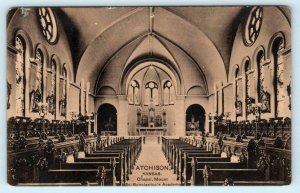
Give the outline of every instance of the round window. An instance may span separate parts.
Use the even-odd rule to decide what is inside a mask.
[[[258,37],[262,24],[263,12],[263,8],[261,7],[254,7],[251,11],[248,17],[245,27],[244,36],[245,44],[248,46],[252,46]]]
[[[58,30],[56,20],[54,14],[50,8],[39,8],[38,11],[39,20],[41,27],[42,32],[44,36],[51,45],[57,41],[58,34]]]

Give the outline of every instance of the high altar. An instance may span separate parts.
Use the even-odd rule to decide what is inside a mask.
[[[137,109],[137,123],[136,128],[139,136],[140,135],[165,135],[167,130],[166,111],[164,108],[163,110],[161,106],[154,106],[152,100],[150,106],[144,106],[140,108]]]

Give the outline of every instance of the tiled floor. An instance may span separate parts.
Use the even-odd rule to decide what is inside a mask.
[[[157,137],[155,138],[146,138],[146,143],[142,145],[142,151],[138,159],[133,171],[132,175],[129,176],[130,180],[129,180],[127,185],[132,186],[163,186],[178,185],[180,184],[178,180],[176,180],[176,176],[171,169],[162,151],[162,146],[158,142]]]

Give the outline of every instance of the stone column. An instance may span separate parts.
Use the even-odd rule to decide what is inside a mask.
[[[117,135],[120,136],[128,136],[128,123],[127,125],[128,119],[128,105],[127,96],[125,95],[118,95],[119,106],[117,112]],[[134,116],[136,115],[131,115]]]
[[[185,96],[183,95],[178,95],[180,96],[176,96],[175,109],[175,132],[172,132],[172,135],[181,136],[185,136]]]
[[[80,90],[80,102],[81,100],[80,105],[80,112],[84,117],[85,113],[85,108],[84,108],[85,106],[84,93],[85,95],[84,90],[85,90],[84,86],[85,88],[85,83],[84,79],[81,79]]]
[[[85,104],[87,116],[88,114],[90,117],[90,112],[91,114],[89,107],[89,96],[90,86],[90,82],[87,82],[86,85],[86,90],[85,94],[86,95],[85,97],[86,99]],[[91,135],[91,124],[94,124],[90,121],[92,120],[89,118],[88,123],[88,135]]]
[[[206,112],[205,117],[205,122],[204,129],[205,133],[209,132],[209,120],[210,122],[209,117],[209,113],[206,111],[209,109],[205,109]]]

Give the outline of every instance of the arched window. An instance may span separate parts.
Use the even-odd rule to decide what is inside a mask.
[[[274,84],[273,83],[271,75],[271,70],[269,65],[265,61],[265,53],[262,49],[261,51],[259,51],[256,57],[257,66],[258,72],[258,91],[258,102],[262,104],[261,107],[262,114],[263,113],[267,113],[271,112],[271,104],[270,85]]]
[[[56,113],[56,72],[57,64],[56,62],[52,57],[51,61],[50,68],[48,71],[48,75],[47,79],[48,83],[47,85],[48,89],[47,88],[48,92],[47,97],[46,99],[48,104],[48,109],[49,113],[55,117]]]
[[[246,113],[247,115],[251,113],[252,113],[252,104],[255,103],[255,99],[253,97],[254,89],[254,84],[253,77],[254,79],[253,73],[250,62],[248,59],[244,62],[245,78],[245,87],[246,105]]]
[[[236,65],[234,73],[235,78],[234,83],[235,81],[235,102],[236,116],[242,116],[242,96],[243,98],[242,92],[243,94],[242,89],[242,80],[240,76],[240,70],[238,65]]]
[[[146,105],[150,105],[152,103],[154,105],[158,105],[159,103],[158,91],[158,87],[157,83],[156,83],[152,81],[150,82],[148,82],[145,87],[145,99],[144,104]]]
[[[62,71],[62,74],[60,84],[60,97],[61,95],[59,103],[60,105],[60,112],[61,116],[66,117],[67,98],[67,71],[65,67],[64,67]]]
[[[264,53],[263,51],[259,51],[256,58],[258,73],[257,71],[258,75],[258,83],[257,87],[258,95],[258,101],[261,102],[263,93],[264,91],[264,72],[263,63],[265,59]]]
[[[174,104],[174,94],[175,96],[174,88],[171,82],[170,81],[166,81],[168,82],[165,82],[163,89],[164,88],[163,92],[164,90],[164,103],[165,105],[169,105]]]
[[[128,96],[129,104],[132,104],[139,105],[140,101],[139,86],[138,82],[135,80],[133,80],[130,85],[129,88],[128,92]]]
[[[290,78],[288,74],[287,68],[284,64],[283,56],[282,55],[284,48],[285,43],[283,37],[277,37],[274,41],[272,47],[272,51],[274,66],[274,83],[275,103],[275,116],[277,117],[286,116],[286,109],[288,105],[289,107],[288,96],[288,92],[287,88],[290,81]]]
[[[30,111],[35,113],[39,112],[39,110],[38,103],[43,102],[43,70],[44,56],[41,50],[39,49],[37,49],[35,55],[35,64],[33,64],[31,65],[30,74]]]
[[[17,50],[16,61],[15,68],[16,66],[16,115],[19,116],[24,116],[25,114],[25,56],[26,48],[25,41],[19,36],[17,36],[15,40],[15,46]]]

